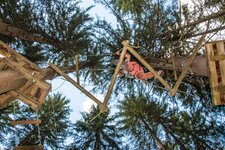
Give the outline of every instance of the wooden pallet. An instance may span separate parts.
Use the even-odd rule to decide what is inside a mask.
[[[212,96],[213,104],[216,105],[224,105],[225,103],[225,41],[212,41],[214,42],[209,42],[205,44],[207,61],[208,66],[210,75],[211,92]]]
[[[0,54],[5,57],[1,58],[0,59],[0,67],[1,71],[5,69],[11,69],[16,71],[24,75],[27,80],[27,84],[20,88],[21,89],[16,89],[0,95],[0,97],[4,98],[5,99],[0,99],[0,108],[4,105],[4,106],[11,101],[10,99],[16,98],[20,100],[30,106],[32,109],[37,110],[43,103],[51,88],[51,85],[44,81],[45,74],[38,66],[27,59],[8,46],[8,45],[1,41],[0,42]]]

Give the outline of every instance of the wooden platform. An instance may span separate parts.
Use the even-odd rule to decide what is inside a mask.
[[[225,103],[225,41],[212,41],[214,42],[209,42],[205,44],[207,61],[208,66],[210,75],[211,93],[214,106],[215,105],[224,105]]]
[[[23,87],[4,93],[0,94],[0,108],[4,107],[15,99],[18,99],[30,106],[31,108],[35,110],[39,109],[42,104],[43,104],[46,97],[51,89],[51,85],[47,83],[47,82],[43,80],[46,74],[35,64],[21,55],[11,48],[6,44],[4,42],[0,41],[0,55],[1,53],[0,62],[0,71],[8,70],[10,69],[20,73],[21,74],[27,79],[27,83]]]

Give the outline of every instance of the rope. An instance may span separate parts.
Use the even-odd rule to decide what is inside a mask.
[[[14,135],[14,142],[16,143],[13,143],[17,146],[18,145],[17,142],[16,137],[17,133],[17,129],[18,128],[14,127],[15,128],[14,133],[15,137]],[[13,104],[13,110],[14,120],[15,118],[16,111],[15,106],[16,100]]]
[[[41,144],[41,139],[40,126],[41,125],[37,124],[38,132],[38,142],[40,146]],[[38,110],[36,111],[37,117],[37,121],[39,119],[39,115]]]
[[[95,117],[90,120],[90,122],[91,122],[97,118],[102,112],[99,112]]]
[[[55,113],[55,109],[53,104],[53,100],[51,103],[52,103],[52,107],[53,111],[54,115],[53,113],[54,119],[54,127],[56,131],[56,122]]]
[[[65,84],[66,80],[64,80],[63,83],[61,83],[58,87],[53,90],[50,91],[52,92],[58,90],[60,88]]]

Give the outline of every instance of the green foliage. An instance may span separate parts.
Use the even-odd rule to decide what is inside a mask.
[[[113,116],[109,115],[109,111],[99,115],[98,117],[95,116],[99,114],[101,108],[93,106],[92,107],[90,113],[87,113],[83,112],[82,115],[82,119],[76,122],[74,127],[75,133],[73,137],[75,142],[71,145],[76,145],[80,149],[99,149],[97,150],[104,149],[120,149],[121,142],[120,139],[121,135],[118,131],[118,129],[115,120],[115,116]],[[96,117],[94,120],[92,118]]]
[[[6,146],[10,143],[7,143],[14,138],[9,136],[13,135],[15,133],[15,129],[11,126],[10,120],[11,122],[11,117],[10,117],[13,112],[17,110],[18,110],[19,106],[19,103],[15,101],[16,102],[12,103],[6,107],[5,107],[1,109],[0,110],[0,142],[1,140],[0,145],[2,146]],[[10,139],[8,138],[10,137]]]
[[[149,148],[153,148],[157,139],[153,136],[152,131],[154,131],[158,137],[164,143],[165,147],[169,148],[173,147],[177,147],[181,149],[199,149],[203,147],[207,149],[222,148],[224,139],[220,134],[215,134],[215,128],[211,122],[211,118],[207,116],[215,115],[213,113],[209,113],[207,108],[199,101],[195,99],[195,106],[190,104],[194,102],[189,102],[189,104],[186,104],[186,108],[182,108],[182,99],[175,99],[177,104],[171,103],[171,99],[168,98],[164,91],[160,96],[157,96],[156,91],[158,90],[154,90],[154,96],[150,97],[141,94],[135,95],[131,95],[127,97],[119,103],[118,107],[120,111],[118,114],[121,118],[120,122],[122,127],[121,128],[122,132],[124,132],[129,136],[131,140],[136,142],[135,146],[144,149]],[[214,140],[220,137],[220,141],[216,141]]]
[[[36,63],[43,64],[48,61],[52,61],[65,67],[66,68],[74,64],[74,56],[77,52],[80,57],[80,61],[85,63],[84,68],[81,72],[83,77],[93,83],[104,92],[109,85],[115,66],[111,64],[112,59],[119,58],[112,54],[122,48],[121,42],[128,39],[132,45],[139,46],[135,50],[149,62],[160,58],[167,66],[171,65],[167,60],[171,51],[180,56],[188,56],[192,47],[197,39],[190,39],[194,33],[198,32],[199,28],[193,27],[183,30],[178,30],[182,25],[182,18],[179,13],[175,1],[170,5],[165,5],[165,0],[160,0],[156,2],[151,0],[146,1],[142,0],[138,1],[118,0],[95,0],[110,10],[117,20],[116,27],[104,20],[99,20],[95,23],[91,23],[92,19],[87,12],[91,7],[85,10],[78,7],[79,1],[45,0],[32,1],[22,0],[18,1],[14,0],[2,0],[0,3],[0,19],[4,22],[25,30],[38,36],[52,40],[50,44],[44,44],[36,42],[29,42],[15,38],[8,37],[1,35],[1,39],[10,45],[32,61]],[[133,79],[125,78],[119,79],[115,88],[116,95],[121,94],[127,95],[124,100],[119,103],[119,112],[117,116],[112,116],[107,112],[98,116],[95,120],[89,121],[99,113],[99,108],[93,107],[90,113],[82,113],[83,118],[75,123],[73,131],[71,128],[71,123],[68,117],[70,110],[68,106],[69,101],[60,94],[49,96],[39,113],[40,119],[44,122],[40,125],[41,137],[41,143],[53,149],[61,149],[65,147],[64,143],[66,138],[72,134],[74,141],[67,149],[120,149],[124,144],[127,149],[157,149],[159,140],[168,149],[220,149],[225,145],[223,131],[219,130],[224,128],[224,111],[217,112],[211,109],[208,79],[198,78],[191,76],[185,79],[179,89],[186,93],[179,93],[174,97],[169,97],[169,92],[161,88],[157,89],[157,86],[163,86],[153,79],[151,84],[144,85],[140,82]],[[15,103],[16,111],[16,115],[12,114],[13,110],[13,106],[9,106],[1,110],[0,138],[1,144],[10,147],[16,142],[22,145],[39,143],[37,126],[22,126],[18,128],[11,127],[9,123],[9,116],[18,119],[36,118],[36,114],[26,107]],[[192,20],[199,18],[204,9],[197,9],[194,13],[186,12]],[[223,8],[223,3],[215,1],[211,7]],[[87,69],[109,69],[102,71],[92,71]],[[173,85],[174,81],[171,79],[167,79],[168,83]],[[127,140],[122,146],[121,136]],[[104,55],[109,53],[113,55]],[[170,76],[173,72],[168,73]]]
[[[220,10],[224,10],[225,9],[225,5],[223,1],[221,0],[206,0],[204,3],[205,6],[210,9],[215,10],[215,9]],[[225,18],[223,14],[222,16],[217,19],[218,20],[222,23],[224,24],[225,20]]]
[[[41,43],[33,42],[25,42],[24,40],[16,39],[8,37],[1,35],[1,39],[5,42],[12,45],[23,54],[26,56],[30,56],[31,61],[38,63],[46,63],[48,59],[48,61],[54,61],[58,63],[63,63],[67,66],[73,64],[73,60],[70,59],[74,57],[75,53],[84,53],[87,48],[88,50],[91,41],[90,37],[91,35],[89,23],[92,20],[87,13],[90,8],[83,10],[78,6],[79,1],[63,1],[59,0],[55,1],[44,1],[40,0],[36,1],[26,1],[28,0],[17,1],[11,0],[7,1],[3,0],[0,4],[0,19],[4,22],[10,24],[15,27],[17,27],[42,38],[48,39],[52,42],[49,45]]]
[[[41,144],[53,149],[59,148],[63,148],[66,140],[70,133],[70,128],[72,125],[70,119],[69,121],[69,116],[71,111],[69,107],[69,100],[65,98],[62,94],[55,94],[51,96],[48,96],[45,102],[41,108],[38,112],[38,114],[26,106],[20,104],[20,105],[11,106],[7,108],[7,111],[3,112],[3,116],[11,115],[13,120],[29,120],[36,119],[37,115],[42,122],[39,126],[33,125],[20,125],[13,127],[9,123],[9,118],[3,118],[3,122],[2,122],[4,126],[2,127],[4,130],[1,130],[0,134],[5,134],[6,146],[8,148],[15,145],[30,145]],[[11,108],[15,109],[15,114],[13,114],[13,110],[8,109]],[[8,132],[6,135],[5,130],[8,125],[8,129],[6,129]],[[10,110],[10,114],[6,112]],[[40,132],[40,138],[39,135],[39,130]]]
[[[125,13],[132,13],[141,14],[139,13],[143,12],[143,8],[146,4],[147,3],[146,0],[117,0],[117,4],[119,8],[120,9]]]
[[[160,119],[165,115],[166,111],[166,106],[161,105],[158,103],[153,101],[149,101],[142,95],[137,96],[133,95],[127,97],[122,101],[119,103],[118,107],[120,111],[117,115],[121,117],[120,123],[122,127],[121,126],[121,130],[125,132],[128,136],[129,135],[132,141],[135,141],[135,146],[142,149],[151,149],[155,148],[155,145],[157,141],[153,135],[152,137],[152,130],[156,133],[160,130],[159,125]],[[161,137],[157,137],[161,139],[163,138]],[[147,121],[147,125],[146,127],[146,123]]]

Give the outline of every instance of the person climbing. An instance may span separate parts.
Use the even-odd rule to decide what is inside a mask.
[[[119,76],[122,77],[126,75],[131,75],[127,77],[134,77],[139,80],[141,80],[145,82],[149,79],[153,78],[155,75],[151,72],[149,72],[145,73],[143,68],[139,64],[137,61],[131,61],[131,55],[128,53],[126,53],[125,56],[125,61],[123,63],[121,68],[119,72]],[[163,75],[164,73],[164,71],[163,70],[159,70],[158,73],[159,75]],[[112,63],[116,65],[118,64],[118,59],[115,60],[114,59]],[[119,56],[120,55],[120,51],[117,51],[115,54]]]

